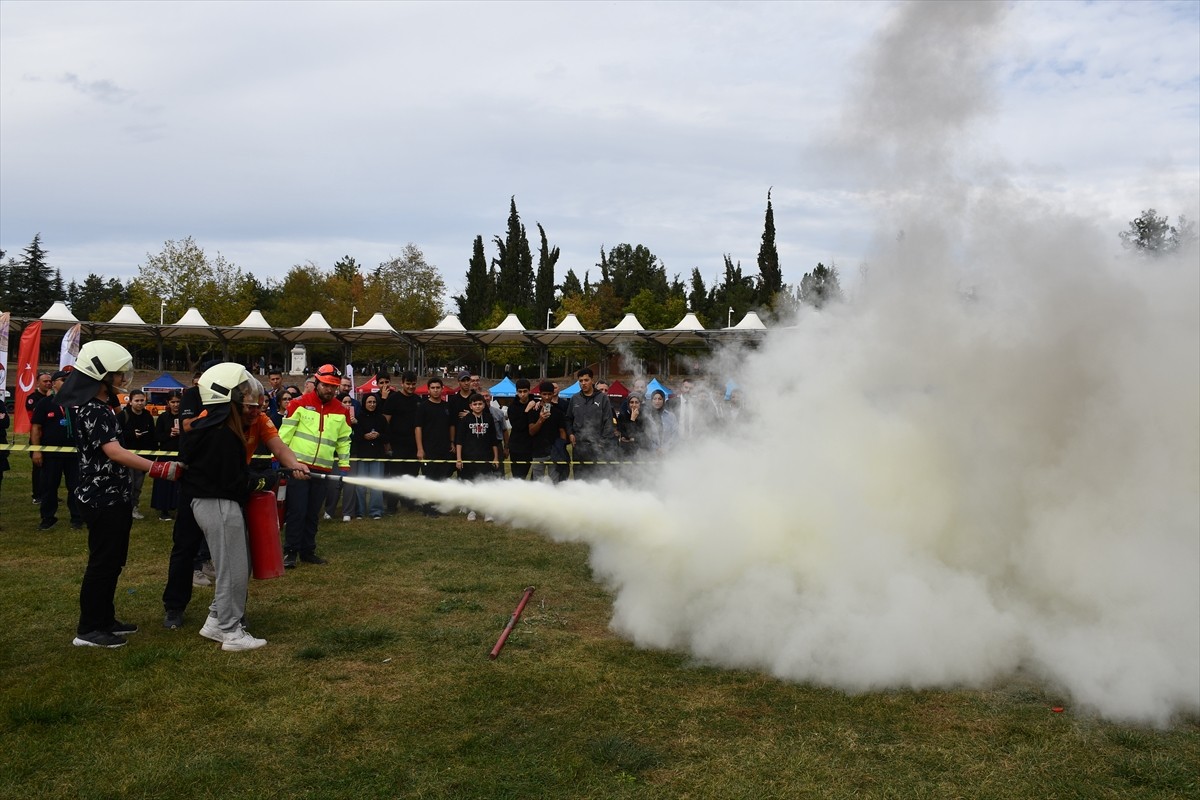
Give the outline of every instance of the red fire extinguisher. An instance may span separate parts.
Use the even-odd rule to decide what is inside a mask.
[[[269,491],[252,492],[245,508],[245,512],[249,539],[253,578],[262,580],[279,577],[285,574],[280,536],[280,527],[275,494]]]

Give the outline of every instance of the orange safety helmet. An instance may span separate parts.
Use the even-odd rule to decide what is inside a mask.
[[[336,386],[340,386],[343,375],[341,371],[335,366],[331,364],[325,364],[318,368],[314,374],[315,381]]]

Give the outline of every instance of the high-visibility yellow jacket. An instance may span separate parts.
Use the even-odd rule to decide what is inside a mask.
[[[352,432],[347,413],[342,403],[335,399],[323,404],[315,392],[309,392],[292,402],[279,430],[279,437],[295,454],[299,461],[320,472],[330,472],[336,467],[348,471]]]

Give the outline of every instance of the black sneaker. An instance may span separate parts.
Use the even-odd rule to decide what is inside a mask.
[[[168,611],[164,613],[163,627],[170,630],[176,630],[181,628],[183,624],[183,611]]]
[[[323,565],[328,563],[327,561],[319,556],[314,552],[309,552],[307,553],[301,553],[299,557],[301,562],[318,565]]]
[[[36,505],[40,505],[41,503],[41,499],[39,498],[32,498],[32,504]]]
[[[70,525],[72,529],[82,529],[85,523],[82,521],[71,521]]]
[[[38,526],[38,530],[48,530],[54,527],[57,523],[57,519],[53,519],[49,520],[42,520]]]
[[[110,632],[119,636],[127,636],[138,632],[139,628],[136,624],[123,622],[119,620],[115,620]]]
[[[75,646],[81,646],[100,647],[112,649],[126,645],[126,640],[120,636],[114,634],[107,631],[94,631],[89,633],[77,635],[71,643]]]
[[[283,561],[285,569],[292,569],[296,567],[297,563],[297,552],[288,550],[284,552],[284,559]]]

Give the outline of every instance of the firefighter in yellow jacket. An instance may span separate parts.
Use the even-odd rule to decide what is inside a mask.
[[[327,475],[328,479],[288,483],[286,498],[286,530],[284,548],[284,564],[286,568],[296,567],[297,560],[313,564],[328,563],[316,553],[316,533],[323,510],[327,488],[332,482],[348,473],[352,431],[345,406],[334,398],[342,379],[342,372],[332,365],[326,363],[315,372],[315,389],[292,401],[279,430],[280,439],[293,451],[300,462],[309,466],[312,476]]]

